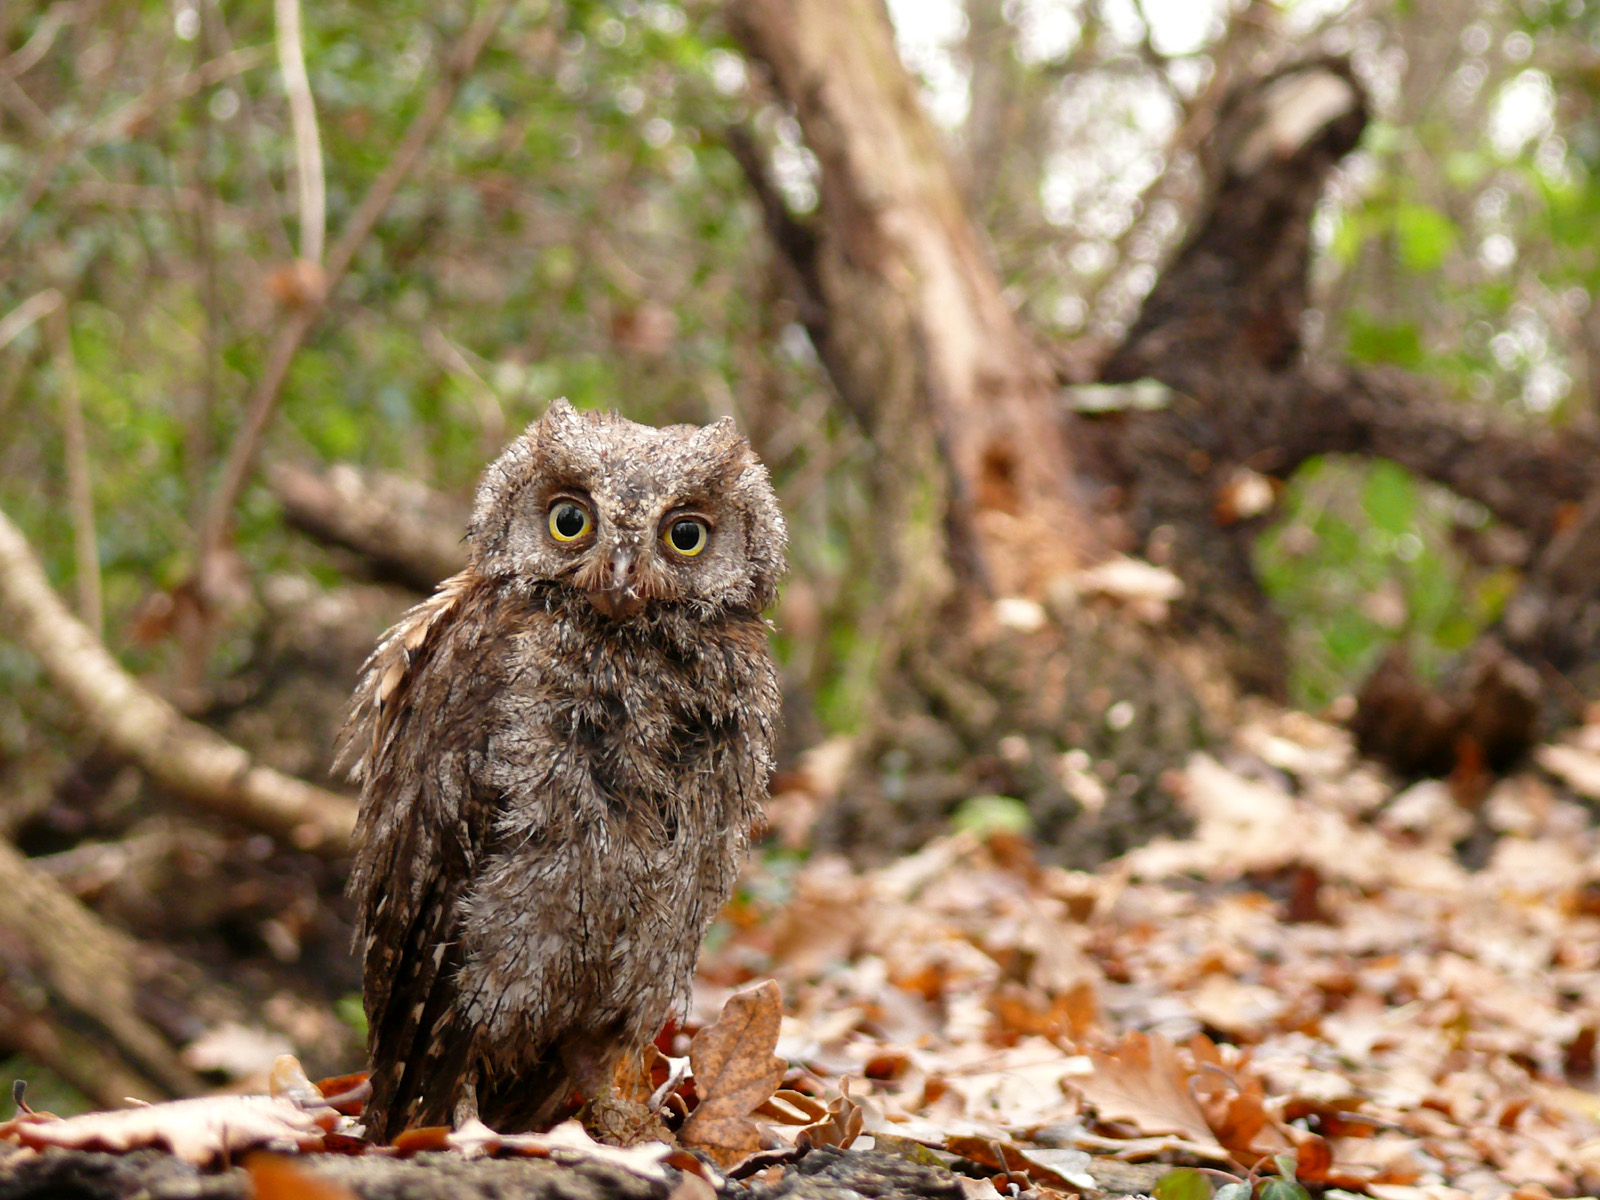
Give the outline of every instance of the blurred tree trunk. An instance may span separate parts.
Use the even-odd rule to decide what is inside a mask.
[[[899,59],[882,0],[740,0],[730,9],[736,34],[795,115],[818,165],[818,211],[802,221],[785,204],[745,135],[732,139],[782,255],[806,324],[840,395],[883,453],[876,488],[883,519],[889,621],[900,639],[882,659],[884,708],[863,740],[865,775],[849,790],[877,798],[839,815],[838,838],[891,848],[922,839],[959,799],[989,792],[1025,799],[1043,841],[1088,860],[1148,836],[1171,815],[1155,784],[1163,767],[1207,740],[1231,705],[1234,686],[1282,699],[1288,663],[1282,625],[1254,574],[1251,552],[1284,480],[1311,456],[1334,453],[1386,457],[1477,502],[1529,537],[1528,584],[1443,694],[1424,705],[1440,717],[1421,730],[1410,718],[1424,697],[1396,659],[1369,690],[1356,729],[1365,747],[1408,771],[1505,765],[1529,745],[1538,723],[1540,673],[1559,676],[1589,655],[1600,620],[1600,585],[1581,567],[1600,558],[1592,433],[1517,430],[1438,399],[1426,379],[1305,359],[1300,328],[1308,306],[1311,218],[1334,168],[1355,146],[1367,122],[1364,90],[1342,60],[1312,59],[1242,84],[1220,101],[1204,158],[1209,196],[1121,344],[1065,382],[1013,314],[942,145]],[[1113,543],[1173,568],[1184,585],[1170,623],[1148,624],[1149,610],[1089,602],[1084,568],[1109,557]],[[1098,421],[1070,413],[1062,384],[1144,380],[1171,389],[1158,412],[1131,407]]]
[[[737,35],[794,111],[819,168],[817,213],[802,223],[769,182],[759,153],[742,134],[732,139],[790,274],[801,315],[841,398],[879,449],[876,498],[881,514],[887,641],[881,657],[883,708],[860,740],[862,774],[830,833],[839,840],[889,851],[924,840],[962,797],[994,792],[1024,800],[1043,840],[1086,862],[1142,840],[1170,817],[1170,802],[1154,785],[1163,768],[1204,740],[1210,722],[1193,683],[1216,673],[1200,658],[1173,653],[1165,634],[1127,615],[1080,603],[1077,573],[1110,554],[1075,469],[1055,367],[1015,316],[943,146],[901,64],[882,0],[741,0],[730,9]],[[1101,775],[1074,793],[1059,758],[1071,746],[1100,761]]]
[[[963,190],[900,62],[880,0],[747,0],[732,9],[740,34],[754,55],[769,65],[779,91],[793,104],[820,167],[820,219],[790,246],[814,340],[844,401],[879,444],[885,477],[937,479],[948,563],[962,586],[996,596],[1027,593],[1052,576],[1095,557],[1094,542],[1072,483],[1071,456],[1055,414],[1055,379],[1050,360],[1019,326],[1004,298],[984,241],[965,207]],[[912,488],[893,488],[904,516]]]

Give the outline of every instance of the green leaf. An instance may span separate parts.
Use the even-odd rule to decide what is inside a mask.
[[[1451,219],[1439,210],[1425,204],[1409,202],[1397,206],[1394,216],[1395,229],[1401,261],[1408,270],[1417,273],[1427,273],[1438,269],[1459,242],[1459,229]]]
[[[995,833],[1029,834],[1033,827],[1033,818],[1024,802],[1016,798],[998,795],[977,795],[964,800],[952,816],[952,825],[959,831],[984,836]]]
[[[1420,333],[1415,323],[1382,321],[1356,308],[1346,312],[1346,331],[1351,356],[1360,362],[1385,363],[1413,369],[1421,367],[1424,357]]]
[[[1214,1200],[1251,1200],[1252,1188],[1248,1183],[1231,1183],[1223,1186],[1216,1191]]]
[[[1211,1200],[1212,1190],[1210,1183],[1201,1172],[1193,1168],[1176,1168],[1163,1175],[1155,1185],[1152,1194],[1155,1200]]]
[[[1308,1191],[1301,1185],[1289,1179],[1272,1178],[1263,1181],[1259,1194],[1259,1200],[1310,1200]]]
[[[1379,461],[1374,464],[1362,493],[1362,507],[1374,527],[1394,537],[1412,530],[1416,520],[1418,498],[1415,483],[1407,472],[1391,463]]]
[[[335,1001],[334,1011],[339,1020],[356,1032],[365,1036],[368,1024],[364,1009],[361,995],[357,993],[348,993]]]

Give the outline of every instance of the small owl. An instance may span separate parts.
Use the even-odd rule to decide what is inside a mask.
[[[373,1094],[365,1112],[368,1136],[387,1141],[407,1127],[478,1118],[504,1132],[549,1124],[573,1098],[603,1092],[621,1055],[638,1048],[685,1005],[701,938],[733,888],[749,831],[766,797],[781,696],[762,618],[784,569],[785,526],[765,470],[731,421],[654,429],[610,415],[578,412],[559,399],[487,469],[468,531],[470,564],[385,634],[363,669],[343,739],[362,797],[351,891],[358,905]]]

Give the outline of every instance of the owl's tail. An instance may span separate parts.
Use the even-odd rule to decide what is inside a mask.
[[[558,1053],[550,1051],[533,1064],[520,1070],[513,1076],[480,1082],[478,1088],[478,1107],[480,1120],[498,1133],[515,1133],[548,1128],[576,1112],[587,1098],[577,1087],[566,1065]]]

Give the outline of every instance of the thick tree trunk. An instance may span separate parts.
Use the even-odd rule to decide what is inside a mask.
[[[819,212],[808,229],[799,229],[768,191],[767,209],[802,287],[810,331],[840,395],[884,453],[879,490],[896,500],[896,516],[909,515],[930,479],[942,481],[936,506],[947,534],[947,560],[960,587],[991,596],[1039,594],[1050,579],[1097,556],[1090,527],[1072,490],[1071,456],[1059,426],[1053,368],[1010,311],[984,241],[971,219],[943,148],[901,64],[881,0],[741,0],[730,8],[736,31],[754,57],[768,65],[774,87],[792,106],[819,165]]]
[[[819,167],[817,212],[803,222],[785,206],[747,136],[731,138],[757,193],[804,319],[841,399],[881,451],[875,494],[884,536],[885,625],[894,632],[876,684],[883,703],[863,724],[856,777],[825,820],[821,839],[888,854],[931,837],[964,798],[994,793],[1024,801],[1042,841],[1059,857],[1088,864],[1139,842],[1172,822],[1172,804],[1156,783],[1165,769],[1207,739],[1212,723],[1201,699],[1208,662],[1127,613],[1083,596],[1076,572],[1108,555],[1078,483],[1053,367],[1007,305],[985,239],[972,220],[942,144],[899,59],[882,0],[739,0],[729,9],[736,32],[797,118]],[[1062,753],[1071,749],[1082,763],[1064,770]]]

